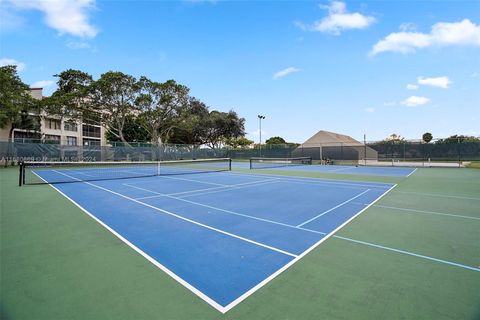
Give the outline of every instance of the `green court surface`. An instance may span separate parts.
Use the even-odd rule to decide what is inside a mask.
[[[279,174],[336,179],[398,183],[397,187],[302,259],[227,313],[220,313],[126,245],[48,185],[18,186],[17,168],[0,169],[1,228],[0,233],[0,283],[1,319],[290,319],[480,319],[480,169],[419,169],[408,178],[377,177],[274,170],[261,172],[268,174]]]

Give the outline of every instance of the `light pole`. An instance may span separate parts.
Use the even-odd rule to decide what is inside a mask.
[[[261,115],[258,115],[259,121],[259,141],[260,155],[261,157],[261,148],[262,138],[262,134],[261,123],[262,119],[265,119],[265,116]]]

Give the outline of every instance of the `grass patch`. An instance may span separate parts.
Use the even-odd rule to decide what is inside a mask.
[[[471,168],[480,169],[480,161],[473,161],[471,162],[467,165],[466,166],[467,168]]]

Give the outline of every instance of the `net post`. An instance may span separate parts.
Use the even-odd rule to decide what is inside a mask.
[[[229,158],[229,171],[233,170],[232,169],[232,160],[233,159]]]
[[[160,176],[160,165],[161,161],[158,161],[157,164],[157,176]]]
[[[22,186],[22,182],[24,181],[23,178],[24,174],[23,165],[23,161],[19,161],[18,163],[19,167],[19,186]]]
[[[250,158],[249,161],[249,168],[251,171],[252,167],[252,158]]]

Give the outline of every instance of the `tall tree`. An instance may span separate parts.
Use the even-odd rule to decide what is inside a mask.
[[[236,112],[232,110],[227,113],[214,110],[210,112],[208,120],[206,124],[206,135],[205,142],[210,148],[215,149],[220,147],[223,142],[227,139],[239,137],[245,135],[245,131],[244,127],[245,119],[243,118],[239,118]]]
[[[427,132],[422,135],[422,139],[425,143],[429,143],[433,138],[432,134],[428,132]]]
[[[3,128],[10,124],[9,138],[12,139],[14,129],[19,128],[35,131],[40,130],[40,124],[37,116],[39,113],[39,103],[31,96],[29,86],[23,83],[17,73],[16,66],[10,65],[6,66],[0,67],[0,128]],[[37,115],[31,115],[32,112]]]
[[[133,76],[118,72],[109,71],[101,75],[100,79],[92,83],[91,87],[93,105],[98,113],[100,114],[101,122],[105,125],[112,135],[116,136],[121,141],[128,144],[124,136],[124,130],[127,117],[131,116],[135,116],[137,111],[136,102],[139,92],[139,86],[136,80]]]
[[[172,131],[168,141],[172,143],[185,144],[192,145],[197,147],[205,143],[207,134],[207,126],[209,119],[209,111],[207,106],[199,100],[191,97],[186,105],[182,106],[180,109],[177,124]]]
[[[178,84],[173,80],[169,80],[164,83],[154,82],[143,76],[139,81],[140,93],[136,101],[140,111],[139,118],[140,122],[144,128],[149,134],[151,138],[151,142],[155,144],[161,143],[166,140],[175,126],[176,120],[178,120],[180,109],[188,103],[188,95],[189,89],[185,86]]]
[[[476,143],[480,142],[480,138],[472,136],[460,135],[453,135],[449,137],[444,139],[440,139],[436,141],[437,144],[448,143],[455,143],[453,144],[460,143],[469,143],[471,142]]]
[[[90,118],[92,110],[92,100],[89,94],[90,88],[93,81],[92,76],[79,70],[69,69],[53,76],[58,77],[57,84],[58,88],[50,97],[43,99],[42,103],[44,107],[45,112],[50,115],[57,115],[61,117],[67,117],[70,119],[75,119]]]
[[[282,137],[276,136],[274,137],[272,137],[266,140],[266,144],[269,145],[275,145],[282,144],[286,144],[286,142]]]
[[[240,147],[240,148],[244,148],[250,146],[254,144],[254,141],[250,140],[247,138],[243,136],[242,137],[234,138],[228,138],[225,140],[225,144],[230,147],[235,148],[233,149]]]
[[[151,137],[148,131],[144,129],[143,125],[138,117],[132,115],[128,115],[125,120],[125,124],[123,132],[124,138],[129,142],[142,142],[151,141]],[[111,141],[116,142],[120,141],[120,139],[110,131],[106,131],[106,137],[107,141]]]

